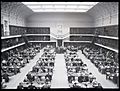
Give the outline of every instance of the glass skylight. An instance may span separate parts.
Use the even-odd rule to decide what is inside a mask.
[[[21,2],[24,4],[28,7],[34,12],[86,12],[98,3],[99,2]]]

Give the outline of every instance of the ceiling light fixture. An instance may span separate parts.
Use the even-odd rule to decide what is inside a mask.
[[[37,12],[86,12],[90,9],[99,2],[21,2],[24,4],[32,10],[32,11]]]

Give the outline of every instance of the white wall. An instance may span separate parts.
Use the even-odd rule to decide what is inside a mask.
[[[110,17],[111,16],[106,16],[98,18],[95,19],[95,24],[94,22],[95,26],[95,27],[100,26],[105,26],[114,25],[118,25],[118,14],[114,14]]]
[[[4,20],[8,20],[9,24],[9,25],[22,26],[26,26],[25,23],[26,23],[24,17],[23,18],[21,14],[16,14],[16,13],[11,11],[11,12],[6,11],[8,10],[2,10],[1,13],[1,24],[3,24],[3,20],[6,19]]]
[[[9,25],[22,26],[26,26],[26,17],[31,14],[33,13],[33,11],[27,7],[27,6],[20,2],[1,2],[1,24],[3,24],[3,20],[6,19],[8,20],[9,24]]]
[[[20,14],[18,14],[14,11],[13,13],[11,9],[11,11],[8,11],[8,9],[2,8],[1,13],[1,24],[3,24],[4,33],[4,37],[5,36],[10,34],[9,25],[22,26],[26,26],[26,21],[24,17]],[[5,28],[4,20],[5,21],[6,19],[7,23],[7,28]]]
[[[118,25],[118,2],[102,2],[98,4],[90,10],[87,12],[94,17],[94,25],[95,27],[100,26],[105,26],[114,25]]]
[[[5,35],[9,35],[9,31],[10,33],[9,29],[9,25],[20,26],[26,26],[26,18],[28,14],[29,16],[32,12],[33,14],[32,10],[31,10],[23,4],[20,2],[1,2],[1,24],[3,24],[4,34]]]
[[[52,33],[54,33],[58,34],[58,31],[61,30],[63,34],[65,34],[69,32],[69,28],[72,27],[93,27],[94,25],[93,26],[93,21],[92,17],[87,14],[73,13],[36,13],[34,14],[33,14],[27,18],[26,24],[28,24],[25,26],[30,27],[50,27]]]

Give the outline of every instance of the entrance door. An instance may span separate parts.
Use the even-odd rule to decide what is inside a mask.
[[[59,43],[57,43],[59,47],[62,46],[62,40],[60,39],[56,41]]]

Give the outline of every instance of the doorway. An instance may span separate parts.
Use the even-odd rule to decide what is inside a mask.
[[[58,39],[57,42],[58,45],[56,46],[61,47],[62,45],[62,39]]]

